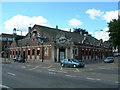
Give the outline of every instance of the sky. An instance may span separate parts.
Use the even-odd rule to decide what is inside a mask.
[[[28,31],[28,27],[31,26],[31,27],[36,24],[50,27],[55,28],[57,24],[58,26],[58,28],[67,31],[69,31],[69,29],[73,30],[73,28],[82,28],[86,30],[98,39],[103,39],[103,41],[105,41],[109,39],[108,27],[107,28],[109,22],[113,19],[118,19],[118,2],[2,2],[2,33],[7,33],[12,34],[13,32],[13,28],[16,28],[17,30],[21,30],[23,35],[26,35]],[[16,33],[20,35],[21,32],[19,31]]]

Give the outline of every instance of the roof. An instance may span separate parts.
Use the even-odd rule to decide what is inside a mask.
[[[86,36],[82,34],[79,34],[74,32],[70,32],[55,28],[48,27],[39,25],[34,25],[33,27],[28,33],[24,39],[21,39],[17,41],[19,47],[20,46],[23,45],[21,46],[30,45],[32,39],[31,34],[33,35],[32,31],[33,33],[35,31],[40,35],[38,36],[43,37],[41,36],[46,37],[45,42],[46,43],[50,43],[54,41],[57,36],[58,35],[62,32],[63,33],[66,35],[64,36],[68,38],[72,40],[70,41],[73,42],[75,44],[85,44],[97,46],[100,46],[102,42],[100,41],[102,40],[97,40],[97,39],[93,37],[88,35]],[[107,44],[103,44],[106,45],[108,47],[109,46],[108,42]],[[37,40],[39,43],[39,41],[36,37],[35,40]]]

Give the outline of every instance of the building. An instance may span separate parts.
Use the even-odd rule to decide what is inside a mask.
[[[58,62],[62,59],[67,58],[75,58],[79,60],[87,61],[98,60],[104,58],[108,56],[112,56],[112,49],[111,45],[107,42],[103,42],[102,40],[98,40],[87,33],[81,33],[69,32],[58,29],[58,27],[54,28],[47,27],[45,26],[35,25],[31,28],[30,26],[29,29],[28,34],[23,38],[25,39],[14,40],[12,44],[11,43],[10,52],[10,58],[12,58],[16,56],[22,57],[28,60],[38,60],[45,61]]]
[[[0,50],[0,57],[4,57],[8,58],[8,51],[10,46],[14,39],[13,34],[9,34],[1,33],[0,36],[0,47],[1,45]],[[17,35],[18,38],[19,36],[19,40],[20,39],[25,37],[21,36]]]
[[[120,47],[118,45],[117,47],[113,47],[113,55],[116,56],[120,56]]]

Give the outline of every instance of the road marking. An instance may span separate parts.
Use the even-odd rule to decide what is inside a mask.
[[[57,74],[54,72],[49,72],[49,74]]]
[[[120,82],[116,81],[114,82],[118,84]]]
[[[50,65],[49,67],[46,68],[50,68],[54,65]]]
[[[16,74],[8,72],[9,75],[16,76]]]
[[[60,70],[63,70],[63,67],[61,67]]]
[[[56,70],[50,69],[48,70],[50,71],[54,71]]]
[[[58,71],[56,72],[66,73],[68,72],[62,71]]]
[[[30,65],[25,65],[28,66],[32,66]]]
[[[21,68],[27,68],[25,66],[21,66]]]
[[[88,78],[87,76],[87,79],[92,80],[96,80],[93,78]]]
[[[0,83],[0,87],[3,88],[11,88],[4,85],[1,85]]]
[[[64,75],[68,77],[74,77],[71,75]]]
[[[31,70],[38,69],[36,68],[40,67],[40,65],[37,66],[33,68],[29,70]]]
[[[93,70],[91,67],[89,70]]]
[[[107,69],[104,67],[99,67],[99,69]]]
[[[99,81],[102,79],[95,79]]]
[[[79,72],[81,71],[77,68],[75,68],[77,72]]]

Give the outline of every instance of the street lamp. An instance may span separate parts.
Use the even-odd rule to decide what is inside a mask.
[[[44,60],[44,45],[43,47],[44,39],[47,37],[43,37],[43,31],[42,29],[41,35],[42,36],[38,37],[37,38],[39,42],[39,45],[41,45],[42,52],[40,53],[42,54],[41,57],[42,63]]]
[[[95,32],[98,31],[104,31],[102,30],[97,30],[93,32],[94,36],[94,42],[93,47],[94,53],[93,51],[94,59],[95,61],[96,59],[96,47],[95,36]]]
[[[21,59],[23,55],[22,44],[22,39],[21,42],[20,53]],[[21,40],[22,38],[22,30],[17,30],[15,31],[20,31],[21,33]]]

